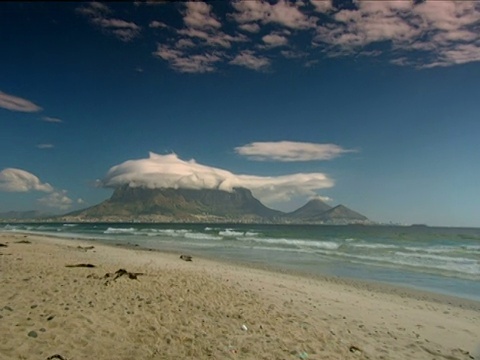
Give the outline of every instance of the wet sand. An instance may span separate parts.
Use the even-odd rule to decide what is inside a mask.
[[[331,279],[312,278],[208,260],[194,257],[191,262],[181,260],[179,254],[129,249],[83,241],[5,233],[0,236],[0,259],[0,359],[156,359],[440,359],[480,359],[480,303],[393,287]],[[121,268],[136,276],[125,274],[115,279],[115,272]],[[67,265],[91,265],[95,267],[67,267]]]

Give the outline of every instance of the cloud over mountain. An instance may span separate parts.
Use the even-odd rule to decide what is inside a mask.
[[[180,159],[176,154],[162,155],[151,153],[147,159],[129,160],[115,166],[110,169],[104,179],[100,181],[102,186],[114,188],[125,185],[133,187],[162,188],[214,189],[229,191],[237,187],[243,187],[251,190],[256,197],[268,204],[288,200],[296,196],[314,196],[318,190],[332,187],[335,182],[324,173],[300,173],[277,176],[266,176],[244,175],[235,174],[229,171],[196,163],[194,160],[185,161]]]

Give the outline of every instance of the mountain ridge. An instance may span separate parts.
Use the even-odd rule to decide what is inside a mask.
[[[368,218],[342,205],[332,207],[319,199],[313,199],[294,211],[287,213],[268,208],[252,195],[250,190],[243,188],[234,188],[231,192],[215,189],[182,189],[166,188],[152,189],[125,185],[116,189],[110,198],[101,203],[88,208],[69,213],[58,218],[62,221],[104,221],[108,222],[127,221],[150,222],[225,222],[288,224],[353,224],[357,223],[366,224],[371,222]]]

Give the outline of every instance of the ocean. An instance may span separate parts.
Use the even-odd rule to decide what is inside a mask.
[[[108,244],[134,245],[143,248],[180,252],[227,261],[233,261],[316,275],[322,275],[387,283],[480,301],[480,228],[448,228],[417,226],[362,226],[358,225],[344,226],[308,225],[171,224],[111,223],[73,224],[59,223],[0,224],[0,232],[25,232],[70,238],[90,239]]]

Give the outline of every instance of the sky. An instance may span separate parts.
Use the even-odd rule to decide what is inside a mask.
[[[332,205],[343,204],[377,222],[480,227],[480,1],[300,1],[168,2],[14,2],[0,3],[0,212],[38,210],[59,214],[91,206],[109,198],[117,186],[212,188],[230,191],[236,187],[248,187],[266,206],[289,212],[313,198],[320,198]]]

